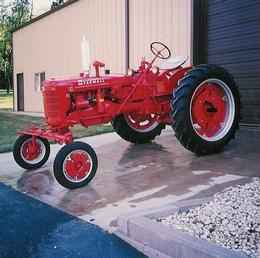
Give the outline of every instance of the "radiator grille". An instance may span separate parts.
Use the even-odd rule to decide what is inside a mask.
[[[57,118],[58,115],[59,117],[59,100],[58,96],[55,96],[57,95],[52,93],[54,92],[46,92],[48,91],[44,92],[44,109],[46,117],[51,118]]]

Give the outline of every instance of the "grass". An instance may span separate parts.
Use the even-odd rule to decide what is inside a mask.
[[[39,117],[34,117],[27,115],[21,115],[15,114],[11,112],[0,112],[0,153],[11,151],[17,136],[16,133],[17,131],[28,127],[33,124],[39,124],[43,123],[43,119]],[[104,124],[106,125],[92,126],[88,128],[85,128],[79,125],[72,128],[72,131],[75,138],[79,138],[101,134],[111,132],[114,130],[110,124]]]
[[[0,112],[0,153],[3,152],[11,151],[12,149],[13,144],[16,139],[16,133],[17,131],[27,127],[32,123],[33,123],[37,124],[42,122],[42,119],[37,117],[33,117],[21,115],[17,115],[11,112]]]
[[[8,95],[5,90],[0,90],[0,108],[1,112],[3,110],[12,110],[13,108],[13,94],[11,91]]]

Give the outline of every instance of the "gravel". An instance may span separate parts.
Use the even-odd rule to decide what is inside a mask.
[[[171,215],[167,217],[157,219],[157,221],[189,233],[195,237],[207,240],[219,245],[233,250],[240,251],[246,254],[250,257],[256,258],[260,258],[260,179],[255,178],[251,183],[243,185],[238,185],[234,187],[230,187],[219,193],[215,194],[212,201],[198,207]]]

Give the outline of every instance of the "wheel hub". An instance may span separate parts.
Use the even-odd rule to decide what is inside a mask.
[[[218,136],[221,131],[226,127],[227,118],[230,113],[230,104],[228,100],[228,94],[224,87],[213,80],[212,82],[210,81],[206,82],[199,86],[193,95],[191,103],[191,117],[193,126],[199,135],[208,139],[213,139]]]
[[[64,172],[66,177],[75,182],[79,182],[84,180],[84,179],[88,177],[89,173],[90,173],[92,164],[89,156],[85,151],[81,151],[77,150],[70,153],[67,157],[64,162]]]
[[[33,142],[33,140],[32,140],[25,142],[23,146],[22,147],[22,152],[23,156],[26,160],[31,161],[36,159],[40,156],[42,149],[41,151],[41,146],[37,141]]]

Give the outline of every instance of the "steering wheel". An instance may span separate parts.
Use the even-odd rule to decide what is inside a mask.
[[[152,42],[150,46],[150,49],[152,53],[156,56],[161,59],[166,59],[170,58],[171,54],[171,52],[169,48],[164,44],[160,42]]]

